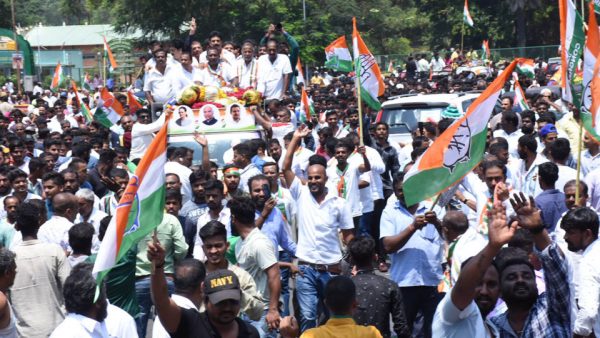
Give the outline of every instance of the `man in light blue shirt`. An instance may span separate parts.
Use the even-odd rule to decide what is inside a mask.
[[[394,177],[393,187],[397,202],[388,204],[382,213],[380,235],[385,251],[391,255],[391,279],[398,284],[403,295],[407,320],[411,330],[418,312],[423,313],[425,336],[431,336],[431,325],[434,313],[441,296],[436,289],[443,276],[442,266],[443,248],[443,241],[440,235],[441,223],[435,212],[429,210],[430,206],[421,203],[411,206],[406,206],[404,201],[403,182],[404,175],[402,173]]]

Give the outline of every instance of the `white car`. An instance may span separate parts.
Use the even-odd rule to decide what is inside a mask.
[[[390,142],[406,144],[412,141],[411,133],[417,129],[419,122],[438,122],[441,118],[441,113],[450,105],[456,107],[460,114],[464,115],[467,109],[481,93],[458,93],[456,94],[437,94],[415,95],[405,95],[394,97],[382,104],[382,109],[379,113],[376,120],[378,122],[386,122],[389,126],[389,138]]]

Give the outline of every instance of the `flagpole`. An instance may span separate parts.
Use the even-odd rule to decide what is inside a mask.
[[[582,145],[583,129],[583,121],[580,121],[579,126],[579,131],[578,150],[578,154],[576,170],[576,185],[575,198],[576,204],[579,203],[580,189],[580,184],[581,162]]]
[[[356,61],[355,64],[355,83],[358,99],[357,97],[359,120],[359,141],[360,146],[364,146],[363,133],[363,123],[362,104],[361,93],[360,78],[360,74],[357,68],[356,67]]]
[[[103,55],[103,79],[104,87],[106,87],[106,55]],[[105,52],[104,54],[106,54]]]
[[[464,38],[464,31],[465,33],[464,24],[464,19],[462,20],[461,31],[461,53],[463,52]]]

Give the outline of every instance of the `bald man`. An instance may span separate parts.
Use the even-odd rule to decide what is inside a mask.
[[[458,278],[462,263],[479,252],[487,244],[487,239],[481,234],[474,227],[470,227],[467,217],[462,211],[448,211],[442,221],[442,230],[444,237],[448,244],[447,263],[450,270],[450,286],[453,286]]]
[[[52,202],[54,209],[54,213],[51,218],[42,225],[38,233],[38,238],[41,242],[59,244],[67,253],[69,251],[68,238],[68,231],[72,226],[78,212],[78,203],[77,198],[72,193],[62,192],[57,194],[53,197]]]

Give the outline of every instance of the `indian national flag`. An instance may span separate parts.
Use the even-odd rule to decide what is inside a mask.
[[[516,65],[516,59],[490,85],[471,105],[464,116],[457,120],[441,135],[435,141],[417,161],[405,176],[403,186],[406,205],[411,206],[439,194],[459,181],[481,161],[485,148],[487,132],[487,125],[495,105],[505,83],[510,77]]]
[[[134,115],[136,111],[143,108],[142,104],[140,103],[134,94],[132,90],[128,90],[127,92],[127,96],[129,109],[129,113]]]
[[[598,69],[598,60],[597,56],[600,55],[600,35],[597,22],[595,15],[590,15],[589,18],[587,36],[587,42],[585,46],[583,70],[583,82],[582,84],[584,89],[581,108],[581,116],[584,128],[597,140],[600,140],[600,115],[598,111],[600,107],[600,84],[597,73]],[[590,13],[594,14],[592,2],[589,6]]]
[[[373,110],[378,110],[382,107],[378,99],[379,96],[384,95],[385,87],[378,64],[373,56],[363,41],[356,27],[356,19],[353,17],[353,49],[356,76],[360,92],[361,99],[365,101]]]
[[[154,139],[131,177],[124,193],[119,202],[114,216],[109,225],[104,238],[99,249],[93,271],[99,284],[110,270],[125,254],[131,248],[153,231],[162,221],[164,213],[165,197],[165,175],[164,166],[167,160],[166,156],[167,144],[167,129],[168,123],[165,123]]]
[[[106,40],[106,37],[103,36],[104,44],[104,48],[105,58],[108,58],[109,62],[109,72],[113,72],[117,67],[117,63],[114,57],[109,45]]]
[[[514,94],[515,92],[514,102],[513,106],[520,112],[530,109],[527,102],[524,92],[518,80],[518,76],[514,73],[513,72],[513,77],[515,82],[514,85]]]
[[[296,68],[297,74],[296,82],[297,84],[304,83],[305,83],[305,79],[303,70],[301,62],[299,56],[297,61]]]
[[[96,110],[94,114],[94,118],[100,123],[107,128],[110,128],[112,125],[117,123],[124,114],[123,108],[120,102],[116,99],[112,93],[110,93],[106,87],[103,87],[100,92],[100,96]]]
[[[59,86],[64,80],[64,78],[62,66],[60,62],[58,62],[57,66],[56,66],[52,80],[50,87],[51,90],[59,87]]]
[[[521,59],[517,65],[517,72],[524,75],[525,76],[530,78],[534,78],[535,77],[535,73],[534,69],[535,61],[532,59]]]
[[[309,98],[304,87],[302,88],[301,97],[300,113],[301,112],[300,118],[301,122],[305,123],[311,121],[312,116],[315,116],[315,112],[312,103]]]
[[[474,23],[469,11],[468,4],[468,0],[465,0],[463,14],[463,19],[465,23],[471,27],[475,26],[474,25]]]
[[[561,43],[561,76],[562,98],[567,101],[577,106],[581,101],[580,94],[576,92],[574,81],[577,67],[580,59],[583,52],[585,35],[583,29],[583,21],[576,9],[575,5],[572,0],[559,0],[560,25]]]
[[[394,71],[394,64],[393,60],[390,60],[389,64],[388,65],[388,73],[393,73]]]
[[[80,98],[78,93],[78,89],[76,85],[75,81],[72,81],[73,90],[75,94],[75,96],[80,107],[82,115],[83,115],[87,123],[89,123],[93,121],[93,116],[89,108]]]
[[[341,36],[325,48],[326,59],[325,66],[337,71],[350,72],[352,71],[352,57],[350,54],[346,41],[345,36]]]
[[[483,40],[482,45],[482,59],[490,59],[490,53],[489,44],[488,40]]]

